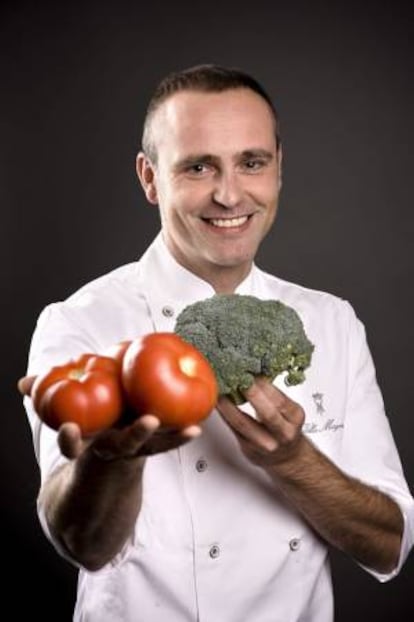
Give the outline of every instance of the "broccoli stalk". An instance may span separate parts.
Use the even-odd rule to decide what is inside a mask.
[[[187,306],[177,317],[174,331],[204,354],[215,371],[219,386],[219,395],[227,395],[236,405],[245,402],[244,392],[252,385],[256,376],[265,377],[272,381],[280,374],[285,373],[285,383],[292,386],[301,383],[305,380],[304,371],[310,364],[314,346],[306,336],[301,318],[294,309],[277,300],[261,300],[253,296],[234,294],[219,294]]]

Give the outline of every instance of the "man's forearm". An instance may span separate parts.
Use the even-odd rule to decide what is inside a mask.
[[[295,459],[266,468],[281,490],[297,508],[311,525],[326,541],[355,558],[361,563],[381,573],[388,573],[397,566],[403,528],[403,518],[399,508],[395,502],[383,493],[349,477],[341,471],[309,441],[303,436]]]
[[[44,509],[46,518],[51,532],[76,561],[90,570],[97,570],[107,563],[120,551],[133,530],[141,503],[141,482],[144,459],[122,460],[107,462],[96,456],[89,455],[65,465],[52,475],[40,492],[39,500]]]

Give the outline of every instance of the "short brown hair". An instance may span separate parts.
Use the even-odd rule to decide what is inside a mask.
[[[190,90],[204,92],[220,92],[233,89],[247,88],[255,92],[266,101],[273,115],[274,119],[277,149],[280,145],[279,126],[279,118],[273,103],[269,95],[257,80],[248,74],[236,68],[228,68],[213,64],[201,64],[183,70],[170,73],[158,84],[148,105],[143,125],[142,148],[147,157],[155,164],[157,156],[151,136],[150,128],[153,116],[155,112],[163,102],[176,93]]]

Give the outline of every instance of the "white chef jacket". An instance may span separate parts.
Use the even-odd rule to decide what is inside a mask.
[[[120,555],[98,572],[89,572],[80,567],[75,621],[83,622],[332,622],[333,602],[329,562],[325,543],[279,493],[275,485],[262,469],[250,463],[241,451],[235,437],[216,411],[202,425],[203,435],[180,448],[148,458],[145,466],[143,504],[133,533]],[[278,299],[296,309],[315,348],[304,384],[287,388],[279,377],[275,384],[303,406],[306,416],[304,431],[318,448],[347,473],[388,493],[400,505],[406,523],[398,568],[386,576],[366,569],[383,582],[397,574],[412,547],[414,528],[414,500],[409,492],[384,409],[363,327],[349,303],[333,295],[309,289],[278,279],[254,266],[236,293],[254,295],[262,299]],[[119,341],[155,331],[173,331],[176,317],[186,305],[215,294],[211,286],[178,264],[168,252],[160,233],[139,261],[120,267],[88,284],[67,299],[47,306],[39,317],[30,348],[28,374],[37,374],[83,352],[100,352]],[[24,398],[42,478],[63,461],[56,444],[56,434],[40,422],[32,408],[30,398]],[[47,536],[53,541],[40,510],[39,517]],[[66,555],[57,542],[53,542],[60,554]]]

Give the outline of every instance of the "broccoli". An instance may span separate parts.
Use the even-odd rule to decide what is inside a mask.
[[[310,365],[314,345],[307,339],[301,319],[294,309],[277,300],[261,300],[253,296],[236,294],[217,294],[209,298],[199,301],[184,308],[177,318],[174,331],[204,354],[215,371],[218,382],[220,395],[227,395],[236,405],[246,401],[242,393],[252,385],[256,376],[263,376],[272,380],[281,373],[286,372],[285,381],[286,385],[295,385],[303,382],[305,378],[304,370]]]

